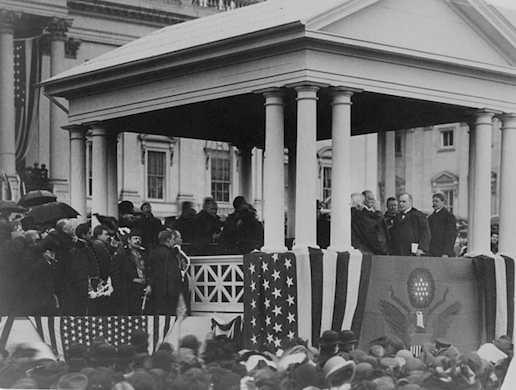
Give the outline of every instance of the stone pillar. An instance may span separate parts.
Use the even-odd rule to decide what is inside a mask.
[[[390,131],[385,133],[385,201],[390,197],[396,197],[396,168],[395,163],[396,159],[395,154],[395,131]]]
[[[471,124],[471,129],[470,136],[473,140],[474,152],[473,173],[470,166],[470,176],[473,180],[472,184],[473,194],[473,208],[469,208],[470,215],[468,215],[468,253],[472,254],[481,253],[490,253],[490,213],[491,191],[491,155],[492,133],[492,119],[495,114],[484,111],[478,111],[473,117]]]
[[[119,198],[118,183],[118,150],[117,146],[118,142],[118,134],[114,133],[107,136],[107,186],[108,190],[107,205],[107,215],[118,218],[118,202]]]
[[[263,92],[265,99],[265,151],[264,174],[264,244],[262,251],[270,253],[275,252],[286,252],[284,226],[284,172],[283,168],[284,162],[284,97],[282,92],[278,89],[273,89]]]
[[[246,146],[238,147],[239,153],[238,152],[239,160],[239,195],[244,196],[246,200],[249,204],[253,204],[252,179],[252,151],[250,147]]]
[[[87,128],[80,126],[73,126],[66,128],[69,130],[70,148],[71,153],[70,164],[70,205],[81,214],[77,219],[82,223],[87,221],[87,211],[86,194],[87,190],[86,183],[86,134]]]
[[[475,203],[474,196],[475,162],[476,144],[475,146],[476,139],[474,135],[474,128],[473,123],[470,118],[468,122],[469,130],[469,143],[468,166],[468,227],[468,231],[471,231],[470,227],[474,225],[474,220],[475,216],[474,209]],[[470,240],[471,236],[468,232],[468,243]]]
[[[332,187],[331,220],[330,245],[329,250],[338,252],[349,251],[353,249],[351,243],[351,214],[350,203],[351,185],[350,181],[351,173],[351,98],[354,92],[343,88],[336,88],[333,93],[332,112]]]
[[[62,163],[63,159],[67,159],[70,154],[69,143],[63,133],[62,128],[67,122],[67,115],[56,104],[50,104],[49,121],[50,119],[50,161],[49,174],[50,180],[53,185],[55,194],[60,198],[60,193],[67,192],[66,185],[70,173],[68,165]],[[66,33],[71,25],[71,20],[65,19],[53,18],[48,28],[51,40],[50,47],[50,76],[55,76],[65,70],[65,47]],[[66,102],[61,100],[62,104]]]
[[[16,158],[15,153],[16,149],[15,132],[15,113],[14,80],[14,30],[16,23],[21,18],[21,13],[3,10],[0,9],[0,114],[0,168],[8,177],[12,185],[16,183],[15,179],[16,171]],[[0,198],[4,192],[3,189],[0,189]],[[16,197],[18,190],[17,185],[16,188]],[[15,201],[18,198],[14,197]]]
[[[317,247],[316,220],[316,202],[318,193],[317,188],[318,179],[317,168],[316,132],[317,128],[317,96],[318,86],[310,85],[303,85],[295,87],[297,98],[297,149],[296,154],[301,157],[296,159],[296,211],[295,232],[296,232],[294,248]]]
[[[92,151],[93,155],[92,162],[92,214],[97,213],[101,215],[108,215],[108,179],[107,156],[107,129],[100,123],[92,125]],[[92,229],[96,224],[92,220]]]
[[[514,222],[516,219],[516,156],[516,113],[505,114],[498,117],[502,123],[501,157],[500,176],[500,210],[499,214],[500,218],[499,225],[499,253],[506,255],[514,259],[516,255],[516,225]]]

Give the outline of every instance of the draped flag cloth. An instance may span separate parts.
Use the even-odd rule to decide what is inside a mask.
[[[351,329],[360,341],[359,346],[367,347],[369,342],[381,336],[393,335],[402,339],[408,348],[418,340],[440,338],[451,342],[462,352],[477,350],[483,342],[494,340],[504,334],[512,335],[514,324],[514,260],[505,257],[447,258],[381,256],[363,256],[358,251],[339,253],[310,249],[305,252],[291,252],[271,254],[253,253],[244,256],[244,342],[246,348],[281,347],[283,342],[299,337],[317,346],[317,340],[323,331]]]
[[[213,318],[211,320],[211,328],[213,333],[213,337],[222,336],[226,336],[227,338],[232,340],[240,346],[242,342],[242,329],[243,325],[241,316],[237,316],[228,322],[222,322],[221,320]]]
[[[35,328],[42,340],[56,352],[60,359],[64,359],[69,345],[75,343],[80,343],[88,347],[96,337],[103,336],[108,343],[116,346],[129,343],[132,332],[137,329],[141,329],[149,333],[149,355],[157,350],[170,333],[174,324],[175,317],[167,316],[124,316],[102,317],[78,317],[64,316],[62,317],[27,317]],[[5,348],[11,330],[16,321],[15,317],[1,317],[0,322],[0,348]]]
[[[297,337],[308,340],[315,345],[322,330],[333,329],[337,330],[352,329],[359,335],[365,305],[371,261],[371,256],[363,256],[359,251],[339,253],[329,252],[310,248],[309,251],[278,253],[273,254],[255,253],[244,255],[244,343],[246,348],[259,348],[263,346],[278,348],[284,343]]]
[[[15,122],[16,160],[18,164],[23,161],[28,151],[33,134],[38,125],[39,90],[34,86],[41,81],[42,57],[41,43],[39,37],[36,38],[18,39],[14,41],[14,45],[15,103]]]

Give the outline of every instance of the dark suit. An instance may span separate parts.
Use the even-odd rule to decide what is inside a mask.
[[[134,256],[131,254],[131,250],[127,247],[118,249],[113,258],[112,281],[114,291],[112,297],[115,310],[117,315],[138,315],[142,314],[142,306],[144,294],[144,290],[150,282],[149,277],[149,263],[146,252],[138,250],[143,259],[144,265],[143,270],[144,278],[139,278]],[[149,312],[147,303],[144,313]]]
[[[156,248],[152,250],[149,256],[150,266],[151,264],[152,294],[154,299],[155,309],[155,314],[164,314],[175,315],[179,296],[183,290],[183,285],[179,259],[176,257],[177,249],[172,249],[163,244],[159,244]]]
[[[429,225],[426,216],[415,208],[411,208],[403,217],[403,213],[398,214],[390,231],[393,255],[409,256],[413,254],[411,248],[412,243],[418,243],[418,249],[422,250],[426,253],[429,247],[431,236]]]
[[[428,255],[438,257],[445,255],[452,257],[454,256],[454,247],[457,234],[456,224],[456,220],[453,214],[449,212],[446,208],[442,208],[439,212],[434,212],[428,217],[428,221],[431,233],[431,238]]]

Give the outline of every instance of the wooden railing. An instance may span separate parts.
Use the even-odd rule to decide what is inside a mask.
[[[189,270],[190,279],[191,301],[192,313],[243,313],[243,291],[244,287],[243,258],[242,254],[235,256],[192,257],[191,258],[191,266]]]

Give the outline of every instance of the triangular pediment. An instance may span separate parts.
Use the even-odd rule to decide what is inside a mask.
[[[425,55],[430,54],[435,58],[441,58],[450,61],[469,61],[498,66],[513,66],[516,62],[516,50],[513,44],[508,50],[506,42],[500,43],[494,39],[494,33],[497,29],[496,22],[480,10],[475,10],[475,18],[472,18],[471,6],[466,13],[460,8],[445,0],[416,1],[412,0],[364,0],[356,3],[355,9],[350,12],[349,2],[346,8],[335,8],[332,14],[326,14],[308,22],[308,28],[354,40],[359,43],[379,45],[390,51],[413,55],[417,57],[418,53]]]

